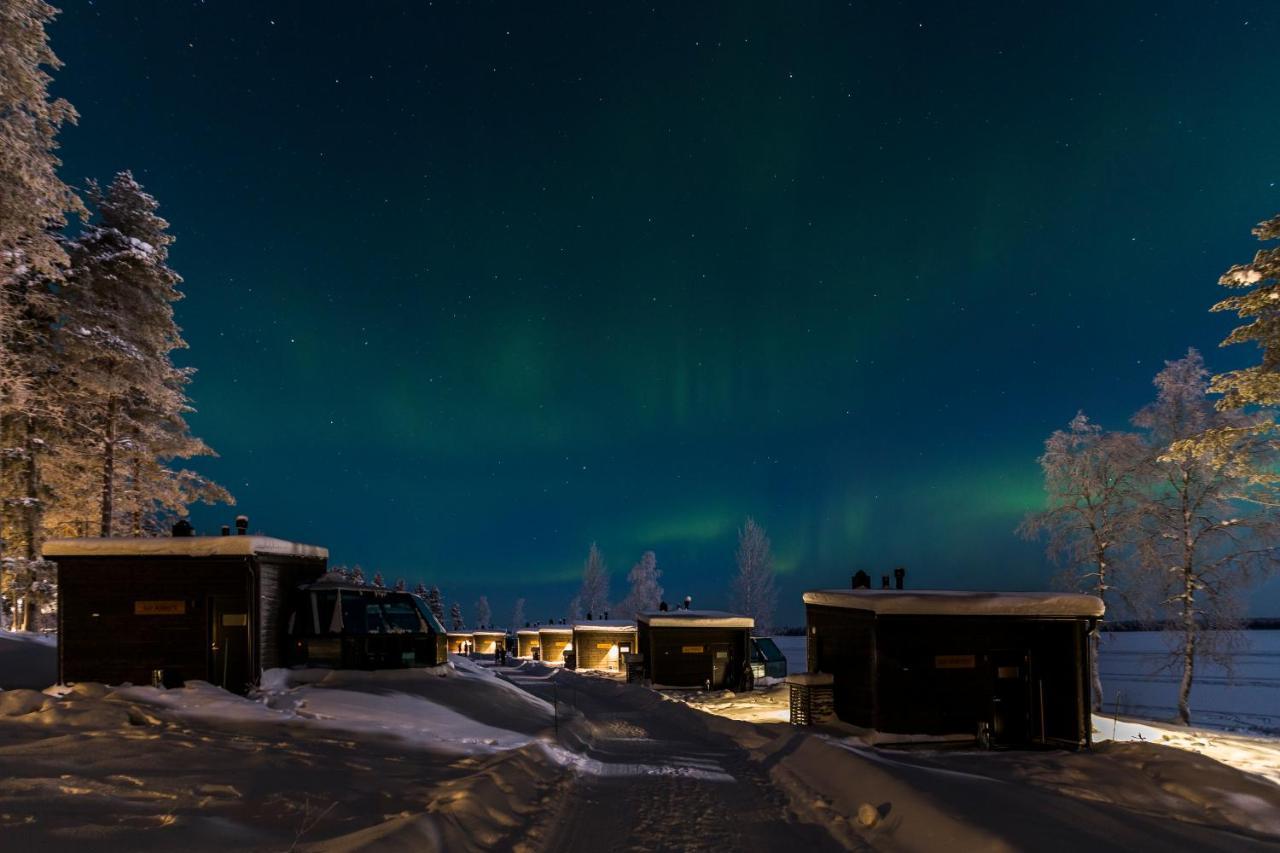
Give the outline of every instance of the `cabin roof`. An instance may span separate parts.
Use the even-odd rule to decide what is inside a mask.
[[[476,630],[469,633],[475,636],[493,636],[504,637],[508,634],[505,630],[493,629],[484,629],[482,630]]]
[[[733,628],[754,628],[754,620],[750,617],[716,610],[672,610],[643,612],[637,614],[638,621],[645,623],[652,627],[710,627]]]
[[[572,628],[576,631],[605,633],[610,632],[632,632],[636,630],[636,622],[629,620],[584,620],[574,622]]]
[[[881,615],[928,615],[1062,617],[1101,617],[1104,612],[1103,602],[1096,596],[1074,593],[1032,592],[996,592],[945,590],[912,590],[829,589],[804,592],[804,604],[868,611]]]
[[[533,627],[527,628],[521,628],[516,631],[517,634],[534,635],[538,634],[540,629]]]
[[[447,636],[454,637],[472,637],[474,632],[462,630],[450,630],[446,632]]]
[[[42,548],[43,555],[49,558],[78,556],[184,556],[191,557],[273,555],[327,560],[329,555],[327,548],[288,541],[266,536],[229,535],[225,536],[84,538],[47,539]]]
[[[547,625],[545,626],[540,626],[537,630],[541,633],[558,633],[571,634],[573,629],[570,625]]]

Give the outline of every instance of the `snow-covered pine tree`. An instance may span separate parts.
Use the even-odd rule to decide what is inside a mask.
[[[662,572],[658,569],[655,552],[645,551],[638,562],[634,564],[628,574],[629,592],[622,602],[617,605],[616,612],[619,617],[631,619],[639,612],[656,611],[662,599],[663,589],[659,583]]]
[[[1097,596],[1109,607],[1117,603],[1112,591],[1117,585],[1117,576],[1121,568],[1121,556],[1134,541],[1138,520],[1135,508],[1150,476],[1150,455],[1139,435],[1123,432],[1105,432],[1079,411],[1065,430],[1054,431],[1045,442],[1044,453],[1039,458],[1047,500],[1046,509],[1026,515],[1017,531],[1027,539],[1047,538],[1046,552],[1050,560],[1064,568],[1063,585]],[[1092,635],[1093,710],[1101,710],[1103,695],[1098,666],[1098,632]]]
[[[583,578],[578,597],[580,609],[592,614],[593,618],[600,618],[609,607],[609,587],[608,570],[600,550],[594,541],[590,547],[587,559],[584,563]]]
[[[445,614],[441,592],[437,586],[431,586],[426,595],[427,602],[430,609],[440,623],[445,625]]]
[[[421,598],[426,599],[428,594],[427,588],[423,582],[419,581],[416,585],[413,593]]]
[[[739,530],[739,542],[736,556],[738,572],[733,582],[731,600],[735,610],[754,619],[756,632],[764,636],[771,633],[777,598],[775,568],[771,552],[771,543],[764,529],[748,516],[743,528]]]
[[[380,572],[376,572],[372,580],[372,587],[380,589],[384,589],[385,585],[383,577]]]
[[[1208,392],[1222,395],[1215,406],[1222,412],[1251,410],[1254,414],[1241,425],[1225,424],[1210,427],[1197,436],[1183,438],[1172,447],[1167,462],[1187,453],[1218,456],[1240,467],[1235,470],[1241,489],[1240,497],[1273,507],[1280,503],[1280,467],[1275,464],[1276,425],[1273,413],[1280,401],[1280,245],[1258,250],[1250,263],[1234,265],[1218,279],[1220,285],[1238,292],[1211,307],[1214,312],[1231,311],[1247,323],[1235,328],[1222,344],[1254,343],[1262,354],[1257,365],[1212,376]],[[1252,232],[1260,241],[1280,241],[1280,215],[1257,224]]]
[[[458,631],[463,629],[465,624],[463,619],[461,603],[455,601],[451,606],[450,611],[450,630]]]
[[[191,502],[233,502],[228,492],[191,471],[170,469],[168,461],[213,453],[202,441],[191,435],[184,416],[192,410],[185,390],[194,371],[174,366],[171,353],[186,346],[173,317],[173,303],[181,298],[179,276],[167,266],[168,247],[173,241],[166,221],[157,215],[158,203],[126,172],[119,173],[105,190],[90,181],[88,194],[99,215],[70,246],[71,265],[58,344],[65,357],[65,379],[83,427],[71,443],[80,453],[68,455],[66,464],[93,472],[100,485],[96,508],[101,536],[127,532],[140,535],[162,531],[174,515],[185,515]]]
[[[397,578],[395,582],[393,587],[394,591],[399,592],[404,592],[408,589],[405,580],[402,578]]]
[[[516,599],[511,618],[511,629],[514,630],[523,627],[526,621],[525,610],[525,605],[526,599],[522,597]]]
[[[1178,626],[1179,640],[1170,661],[1181,669],[1177,715],[1184,725],[1190,722],[1189,700],[1197,658],[1206,657],[1230,668],[1229,646],[1244,614],[1242,593],[1255,579],[1280,565],[1280,530],[1273,509],[1261,506],[1245,512],[1238,498],[1251,465],[1239,456],[1249,452],[1250,442],[1218,445],[1212,453],[1200,452],[1194,442],[1178,444],[1210,431],[1247,437],[1264,416],[1246,414],[1238,410],[1217,411],[1209,398],[1209,376],[1200,353],[1191,348],[1183,359],[1168,362],[1154,380],[1158,398],[1135,415],[1133,424],[1145,430],[1157,474],[1140,503],[1141,533],[1137,544],[1147,584]]]
[[[49,47],[45,26],[58,12],[43,0],[0,0],[0,165],[0,529],[0,627],[4,611],[21,602],[23,621],[14,627],[31,629],[40,600],[52,593],[52,565],[39,559],[39,545],[52,492],[42,470],[47,459],[49,429],[60,413],[57,390],[50,387],[46,370],[53,355],[47,347],[56,296],[48,283],[61,280],[68,260],[58,236],[69,212],[84,212],[78,197],[57,177],[56,136],[63,122],[75,122],[76,112],[66,101],[48,97],[49,70],[62,65]]]
[[[486,595],[481,595],[474,605],[475,620],[475,624],[478,629],[483,629],[491,627],[492,612]]]
[[[357,564],[353,568],[350,573],[349,578],[350,583],[361,586],[365,585],[365,577],[364,572],[361,566]]]

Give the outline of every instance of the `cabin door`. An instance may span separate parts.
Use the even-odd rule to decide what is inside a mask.
[[[992,742],[998,744],[1024,744],[1030,740],[1030,688],[1028,654],[1025,650],[997,650],[989,655],[992,683]]]
[[[618,671],[626,671],[626,656],[632,652],[632,645],[628,642],[623,642],[618,644]]]
[[[712,689],[719,689],[725,687],[728,673],[730,658],[730,645],[726,643],[714,643],[709,646],[712,654]]]
[[[209,680],[214,684],[236,693],[245,693],[250,683],[250,656],[248,616],[242,599],[223,597],[214,597],[210,606],[211,629],[211,671]]]

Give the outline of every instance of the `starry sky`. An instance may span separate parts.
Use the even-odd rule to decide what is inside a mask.
[[[530,619],[562,615],[592,539],[604,549],[617,599],[641,550],[655,549],[669,599],[725,606],[738,526],[751,514],[770,532],[781,575],[780,622],[800,623],[803,589],[845,585],[856,568],[877,576],[902,563],[913,587],[1044,588],[1052,574],[1039,547],[1013,535],[1020,516],[1043,503],[1036,457],[1046,436],[1080,410],[1117,429],[1147,400],[1160,364],[1197,345],[1219,371],[1253,355],[1216,349],[1231,319],[1208,314],[1222,270],[1256,250],[1249,228],[1280,209],[1280,112],[1275,87],[1280,10],[1273,2],[819,3],[91,2],[62,0],[52,44],[65,63],[53,87],[82,113],[63,137],[64,178],[77,183],[129,167],[160,201],[178,239],[170,260],[187,281],[177,315],[192,348],[178,359],[195,367],[193,428],[222,454],[196,466],[234,491],[239,508],[197,508],[193,521],[207,533],[243,510],[255,531],[329,546],[333,560],[441,586],[448,601],[488,596],[499,622],[524,595]],[[1275,584],[1256,596],[1254,613],[1280,614]]]

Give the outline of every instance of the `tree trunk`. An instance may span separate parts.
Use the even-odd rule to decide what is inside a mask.
[[[106,430],[103,447],[103,466],[102,473],[100,534],[103,538],[112,536],[112,523],[114,512],[113,502],[114,494],[114,461],[116,438],[116,401],[114,397],[109,402],[107,415]]]
[[[1180,722],[1186,726],[1190,723],[1189,698],[1193,682],[1196,645],[1196,629],[1193,610],[1188,600],[1184,606],[1183,624],[1184,638],[1182,655],[1183,659],[1183,671],[1179,690],[1178,715]]]
[[[137,537],[143,536],[142,525],[142,499],[139,481],[140,477],[140,464],[138,455],[134,453],[131,463],[132,472],[131,477],[131,496],[133,504],[132,515],[132,536]]]
[[[34,439],[30,415],[25,415],[24,420],[24,452],[25,456],[24,477],[24,489],[27,499],[23,506],[23,517],[25,545],[24,552],[29,580],[33,585],[37,579],[35,575],[35,563],[40,557],[38,546],[39,524],[38,518],[40,517],[38,471]],[[36,607],[34,590],[28,590],[24,597],[23,616],[21,631],[31,631],[33,626],[32,612]]]
[[[1092,647],[1091,664],[1091,674],[1093,690],[1092,706],[1094,711],[1102,712],[1103,696],[1103,688],[1100,676],[1099,656],[1100,640],[1100,632],[1095,628],[1091,634],[1090,641]]]

